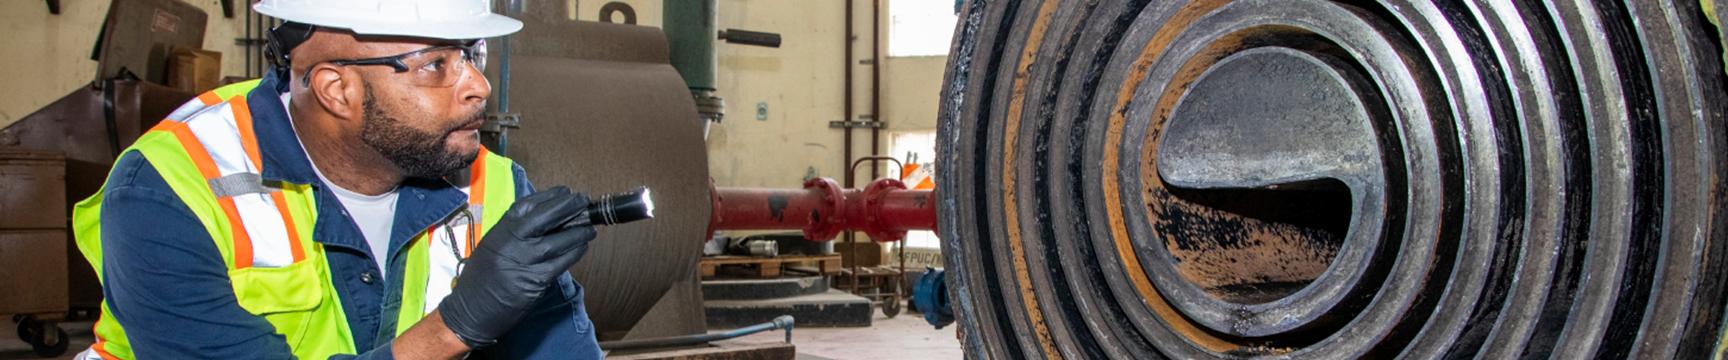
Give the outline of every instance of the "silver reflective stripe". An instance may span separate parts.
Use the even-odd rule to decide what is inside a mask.
[[[482,205],[470,205],[468,208],[469,214],[457,214],[457,216],[453,216],[451,220],[445,223],[448,226],[455,227],[468,225],[469,223],[479,221],[482,214]]]
[[[255,194],[262,194],[269,193],[271,189],[263,185],[263,179],[259,173],[242,173],[237,173],[209,180],[209,185],[215,196],[220,198],[225,197],[234,197],[242,195]]]

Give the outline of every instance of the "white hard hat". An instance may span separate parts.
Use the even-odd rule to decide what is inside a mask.
[[[253,7],[257,12],[287,21],[327,27],[348,29],[359,35],[389,35],[459,40],[488,38],[511,34],[521,29],[523,25],[519,20],[490,12],[490,0],[262,0]]]

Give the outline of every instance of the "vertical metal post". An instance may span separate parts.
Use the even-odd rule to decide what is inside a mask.
[[[507,35],[500,39],[498,60],[500,69],[499,73],[495,111],[489,113],[481,129],[481,139],[483,144],[488,146],[491,150],[502,155],[509,156],[508,135],[509,129],[520,127],[520,116],[510,112],[511,64],[513,36]],[[503,12],[509,16],[520,19],[523,12],[522,0],[505,0]]]
[[[706,135],[708,126],[724,118],[724,100],[715,95],[715,70],[717,63],[715,44],[718,35],[716,1],[712,0],[665,0],[663,8],[663,28],[667,36],[671,63],[684,79],[694,98]]]

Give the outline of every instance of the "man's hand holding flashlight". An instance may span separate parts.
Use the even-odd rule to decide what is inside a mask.
[[[593,203],[585,194],[571,192],[567,187],[558,186],[517,200],[499,221],[484,236],[472,255],[466,259],[452,292],[438,307],[444,323],[471,350],[490,345],[515,325],[558,278],[585,255],[589,244],[596,236],[595,225],[611,225],[652,218],[652,203],[646,188],[624,193],[608,195]]]
[[[438,307],[446,326],[471,349],[490,345],[516,325],[550,286],[585,254],[596,233],[589,219],[589,198],[560,186],[519,199],[487,233],[465,263],[452,292]]]

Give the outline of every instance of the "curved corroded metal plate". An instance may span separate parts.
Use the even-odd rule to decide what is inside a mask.
[[[523,127],[509,133],[508,154],[524,166],[537,188],[565,185],[593,196],[647,186],[652,189],[658,209],[653,220],[603,228],[586,258],[571,270],[586,289],[587,309],[601,334],[629,331],[677,281],[692,277],[710,214],[706,150],[694,105],[678,74],[667,64],[521,56],[513,60],[512,110],[523,115]]]
[[[939,221],[950,291],[970,356],[977,358],[1422,358],[1699,358],[1728,349],[1724,328],[1728,266],[1728,101],[1719,46],[1695,1],[1577,0],[1530,1],[1124,0],[996,0],[967,2],[956,35],[939,114]]]

